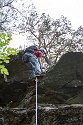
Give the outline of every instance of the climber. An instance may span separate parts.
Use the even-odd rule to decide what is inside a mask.
[[[24,56],[23,54],[22,59],[26,66],[32,71],[31,74],[31,79],[33,79],[37,76],[35,75],[41,75],[42,71],[41,60],[42,57],[45,57],[46,52],[47,51],[43,48],[38,49],[37,47],[33,48],[35,47],[30,46],[28,50],[28,47],[25,51]]]

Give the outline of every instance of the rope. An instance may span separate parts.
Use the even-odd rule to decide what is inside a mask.
[[[38,116],[37,111],[38,107],[37,100],[37,86],[38,80],[36,76],[36,125],[37,125],[37,118]]]

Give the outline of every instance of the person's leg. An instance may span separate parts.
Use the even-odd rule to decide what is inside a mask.
[[[35,67],[32,63],[32,62],[29,61],[29,58],[33,58],[33,54],[27,52],[27,53],[24,54],[22,59],[23,61],[24,63],[25,61],[25,65],[26,65],[28,69],[32,71],[31,76],[31,78],[35,77]]]
[[[33,78],[37,75],[35,74],[41,74],[40,64],[39,63],[35,57],[34,58],[33,54],[29,53],[25,53],[25,54],[28,58],[28,62],[26,64],[29,70],[30,69],[32,71],[31,76],[31,78]]]
[[[34,57],[30,57],[29,60],[35,67],[35,71],[34,69],[35,72],[35,76],[37,74],[41,74],[40,64],[39,63],[37,59],[33,56]]]
[[[37,59],[35,62],[35,74],[41,74],[41,71],[40,64]]]
[[[35,67],[31,62],[27,62],[29,63],[26,63],[26,67],[27,66],[30,71],[31,69],[31,79],[35,78]]]
[[[31,62],[27,62],[29,63],[26,63],[27,68],[30,70],[34,69],[35,71],[35,67]]]

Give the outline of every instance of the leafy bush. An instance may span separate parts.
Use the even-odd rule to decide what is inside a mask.
[[[8,56],[13,55],[17,55],[18,51],[18,50],[14,48],[8,47],[10,40],[12,40],[12,35],[11,34],[1,33],[0,34],[0,74],[3,74],[6,81],[7,79],[7,75],[9,75],[9,73],[7,69],[4,64],[5,63],[9,63],[10,57]]]

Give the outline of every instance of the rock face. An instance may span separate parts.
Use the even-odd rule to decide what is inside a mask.
[[[65,100],[64,104],[65,103],[71,103],[69,104],[76,103],[83,103],[83,99],[81,97],[83,93],[83,53],[71,52],[69,53],[68,53],[62,56],[62,57],[56,65],[57,66],[54,66],[52,70],[48,73],[46,77],[48,77],[45,80],[44,85],[53,90],[56,91],[64,93],[64,96],[65,94],[67,98],[64,98]]]
[[[39,107],[38,112],[38,122],[37,120],[38,125],[82,125],[83,123],[83,105],[72,105],[68,106],[61,106],[57,108],[53,107],[49,108],[51,107],[43,107],[45,108],[41,107],[43,106]],[[35,110],[33,109],[28,110],[27,108],[24,109],[14,108],[9,109],[11,108],[6,109],[2,108],[4,109],[0,109],[0,125],[35,125]]]
[[[82,99],[83,93],[83,53],[78,52],[71,52],[64,55],[63,55],[59,61],[50,71],[46,73],[45,77],[39,80],[38,85],[38,125],[66,125],[82,125],[83,123],[83,97]],[[30,72],[24,64],[22,63],[21,58],[17,58],[14,60],[12,60],[10,64],[6,65],[7,69],[8,68],[10,75],[8,76],[8,80],[6,83],[1,75],[0,77],[0,107],[1,105],[0,114],[0,120],[1,124],[0,125],[6,125],[4,124],[11,125],[35,125],[35,110],[36,94],[36,90],[35,83],[32,83],[29,78],[30,76]],[[80,105],[75,105],[77,104],[82,104]]]

